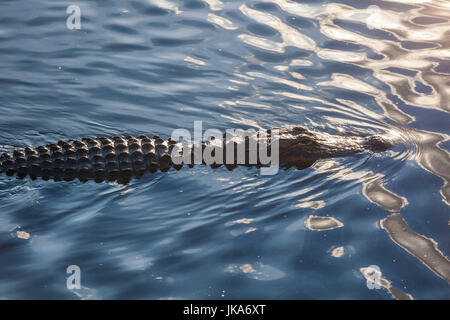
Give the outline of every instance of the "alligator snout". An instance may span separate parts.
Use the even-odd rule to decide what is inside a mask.
[[[378,135],[374,135],[374,136],[367,137],[364,142],[364,145],[368,150],[376,152],[380,152],[385,151],[393,146],[393,142],[388,139]]]

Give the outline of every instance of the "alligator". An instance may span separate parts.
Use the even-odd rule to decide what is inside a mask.
[[[204,151],[207,147],[216,146],[219,139],[211,138],[196,144],[173,140],[172,138],[165,140],[159,136],[149,137],[145,135],[86,138],[76,140],[60,141],[35,148],[27,147],[8,153],[3,153],[0,157],[0,173],[21,178],[28,176],[32,179],[39,177],[45,180],[66,181],[77,179],[81,181],[93,180],[97,182],[112,181],[127,183],[131,178],[158,171],[166,172],[171,168],[178,170],[185,164],[191,167],[196,163],[204,163],[216,168],[224,164],[230,171],[239,166],[253,166],[260,167],[269,165],[262,161],[260,154],[256,152],[256,159],[249,154],[252,149],[250,141],[251,136],[230,135],[224,134],[223,139],[223,160],[207,164],[204,160],[196,161],[194,155],[196,148]],[[286,169],[293,167],[300,169],[308,168],[319,159],[331,158],[352,155],[366,151],[373,152],[383,152],[393,145],[392,141],[379,135],[364,136],[358,135],[336,135],[310,130],[301,126],[293,126],[285,128],[276,128],[278,135],[273,135],[274,129],[252,134],[254,139],[265,142],[270,157],[270,146],[278,142],[279,167]],[[172,151],[176,147],[180,150],[187,150],[187,158],[193,161],[175,161]],[[234,151],[231,159],[225,157],[231,147]],[[240,146],[245,156],[239,159],[237,155]],[[212,155],[218,150],[213,148]]]

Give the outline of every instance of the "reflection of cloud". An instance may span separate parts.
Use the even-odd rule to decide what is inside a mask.
[[[316,210],[320,209],[324,207],[325,207],[325,201],[321,200],[317,200],[319,201],[310,201],[300,202],[300,203],[296,205],[296,207],[303,208],[308,208]]]
[[[188,56],[184,59],[184,61],[192,63],[198,65],[203,66],[207,64],[205,62],[195,58]]]
[[[149,0],[151,3],[162,9],[172,11],[177,14],[179,14],[183,12],[184,11],[179,10],[177,6],[173,3],[167,0]]]
[[[261,49],[280,53],[284,53],[284,47],[282,44],[263,38],[245,34],[242,34],[237,37],[240,39],[244,42],[248,44]]]
[[[234,23],[227,19],[211,13],[209,13],[208,16],[207,20],[210,22],[215,24],[227,30],[234,30],[238,28],[232,24]]]
[[[239,266],[235,265],[229,265],[226,269],[227,272],[234,273],[241,273],[252,279],[257,280],[269,281],[272,280],[277,280],[285,277],[285,273],[274,267],[260,263],[251,264],[247,263]]]
[[[234,221],[235,223],[242,224],[249,224],[255,219],[247,218],[244,218]]]
[[[315,210],[321,209],[321,208],[325,207],[325,201],[323,200],[313,200],[322,194],[322,192],[317,194],[316,194],[306,197],[297,201],[300,203],[296,204],[296,207],[303,208],[309,208]]]
[[[328,217],[314,216],[312,215],[308,217],[309,218],[305,221],[305,225],[308,229],[316,231],[325,231],[334,229],[339,228],[344,226],[344,224],[335,218],[333,217]]]
[[[437,243],[433,240],[422,235],[415,233],[407,224],[400,214],[393,214],[380,221],[381,227],[386,230],[392,240],[404,249],[409,253],[417,258],[436,274],[450,283],[450,261],[438,248]]]
[[[17,231],[17,238],[18,238],[26,240],[30,239],[30,234],[24,231]]]
[[[315,163],[312,167],[317,173],[329,173],[329,176],[325,179],[356,180],[363,184],[363,195],[370,201],[380,206],[388,211],[397,212],[407,205],[408,203],[407,199],[398,195],[384,187],[382,180],[384,176],[381,174],[376,174],[371,171],[362,170],[356,172],[349,168],[344,167],[338,162],[334,160],[325,160]]]
[[[280,46],[284,51],[284,47],[291,46],[310,51],[314,50],[316,47],[315,41],[300,32],[296,28],[291,27],[284,23],[278,18],[268,13],[252,9],[248,7],[244,4],[239,8],[241,12],[250,18],[253,19],[259,23],[266,25],[272,28],[280,33],[283,41]]]
[[[440,177],[444,180],[444,185],[442,186],[440,191],[444,202],[450,207],[450,154],[445,150],[439,147],[440,143],[448,140],[448,137],[444,137],[443,135],[414,129],[410,131],[415,137],[418,144],[418,152],[416,156],[416,160],[421,167]]]
[[[258,78],[263,78],[274,82],[278,84],[283,84],[294,88],[298,90],[312,91],[313,89],[312,87],[298,83],[299,82],[288,80],[286,79],[273,76],[264,73],[258,72],[248,72],[247,74],[253,77]]]
[[[331,251],[331,256],[336,258],[340,258],[341,257],[345,254],[345,250],[343,246],[335,248]]]
[[[303,59],[294,59],[290,61],[290,66],[311,66],[314,64],[311,61]]]
[[[361,52],[349,52],[340,50],[336,50],[323,48],[324,49],[318,49],[317,54],[319,57],[323,59],[336,61],[341,62],[360,62],[366,60],[366,54]]]
[[[264,0],[267,2],[272,2],[278,5],[282,9],[287,12],[291,14],[303,17],[311,18],[315,17],[323,12],[323,6],[319,5],[317,6],[313,6],[309,4],[304,4],[288,0]]]
[[[209,5],[210,9],[214,11],[218,11],[222,10],[222,7],[223,3],[219,0],[202,0]]]
[[[397,195],[391,191],[386,189],[382,182],[382,178],[383,176],[379,174],[371,175],[371,176],[363,182],[363,193],[367,199],[376,204],[382,207],[386,210],[392,212],[398,212],[409,203],[405,197],[401,197]]]
[[[395,287],[393,287],[390,281],[383,277],[381,277],[381,271],[380,274],[379,278],[377,280],[377,284],[378,282],[379,286],[387,290],[391,295],[393,297],[399,300],[414,300],[414,299],[411,294],[405,293],[399,289]],[[360,268],[360,271],[366,280],[370,279],[374,276],[373,275],[374,270],[372,268],[368,267],[362,267],[364,268]]]
[[[97,290],[83,286],[79,289],[76,289],[70,290],[72,293],[76,295],[79,299],[84,300],[98,300],[99,298],[97,294]]]

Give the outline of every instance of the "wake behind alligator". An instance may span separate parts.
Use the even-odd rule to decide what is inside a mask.
[[[262,161],[258,150],[256,158],[251,156],[252,147],[249,136],[224,136],[220,145],[216,139],[210,139],[197,144],[176,141],[170,138],[165,140],[158,136],[149,137],[145,135],[136,136],[124,136],[85,138],[78,140],[61,141],[34,148],[30,147],[16,150],[11,153],[3,153],[0,157],[0,171],[9,176],[16,175],[19,179],[29,176],[33,179],[40,177],[45,180],[52,179],[56,181],[64,180],[68,181],[76,179],[82,181],[93,180],[97,182],[108,181],[128,182],[132,177],[140,177],[148,172],[153,173],[159,170],[165,172],[172,168],[179,170],[186,163],[190,168],[196,163],[194,157],[195,149],[199,147],[203,151],[209,147],[212,151],[212,156],[217,151],[218,146],[222,147],[223,161],[217,161],[208,165],[214,168],[220,167],[223,163],[230,171],[238,166],[254,166],[259,167],[269,165]],[[274,138],[271,134],[273,130],[266,130],[264,134],[254,133],[254,137],[259,143],[263,138],[269,157],[272,144],[278,141],[279,159],[279,166],[284,169],[294,167],[298,169],[304,169],[309,167],[316,161],[320,159],[347,156],[366,151],[373,152],[385,151],[393,145],[391,141],[378,135],[369,136],[351,135],[334,135],[322,132],[316,132],[300,126],[277,129],[279,134]],[[172,152],[175,147],[188,151],[187,157],[190,161],[179,163],[172,158]],[[233,149],[231,162],[226,156],[229,148]],[[244,150],[243,158],[238,157],[238,150]],[[209,164],[202,159],[199,163]]]

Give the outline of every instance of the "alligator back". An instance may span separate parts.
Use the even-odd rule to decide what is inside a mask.
[[[92,179],[99,182],[105,180],[127,180],[134,176],[141,176],[146,172],[167,171],[172,167],[179,169],[182,165],[174,165],[171,160],[171,151],[176,142],[170,139],[165,140],[158,136],[151,138],[144,135],[139,136],[84,138],[80,140],[68,140],[35,148],[29,147],[9,153],[3,153],[0,157],[0,171],[10,176],[15,175],[22,179],[28,175],[32,178],[41,177],[46,180],[50,179],[59,180],[69,180],[78,179],[82,181]]]

